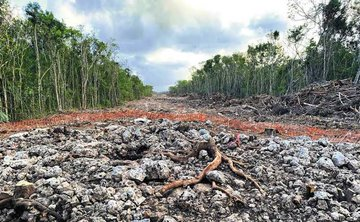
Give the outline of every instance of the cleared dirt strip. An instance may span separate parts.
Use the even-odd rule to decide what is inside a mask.
[[[318,139],[322,137],[326,137],[333,142],[351,142],[356,143],[360,142],[360,130],[330,129],[324,129],[311,126],[280,123],[246,121],[244,121],[217,115],[211,115],[199,113],[173,113],[151,112],[141,110],[125,109],[124,110],[108,111],[78,112],[74,112],[55,115],[40,119],[33,119],[0,124],[0,136],[4,136],[11,133],[45,127],[65,124],[76,123],[92,122],[110,120],[114,120],[124,118],[134,118],[145,117],[149,119],[167,119],[179,121],[198,121],[202,122],[209,120],[218,125],[225,125],[233,129],[248,133],[254,133],[258,134],[263,133],[266,128],[276,129],[282,137],[303,136],[308,136],[314,139]]]

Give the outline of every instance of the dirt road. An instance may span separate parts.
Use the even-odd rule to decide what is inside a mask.
[[[131,102],[124,107],[120,108],[95,111],[74,112],[55,115],[40,119],[27,120],[11,123],[0,124],[0,130],[2,137],[10,133],[42,127],[66,124],[75,124],[86,123],[90,124],[95,121],[114,120],[122,118],[132,117],[130,118],[145,117],[152,119],[159,119],[164,118],[181,121],[200,121],[204,122],[208,120],[213,122],[217,125],[221,125],[226,126],[235,132],[242,132],[260,135],[269,129],[284,138],[296,136],[308,136],[313,139],[317,139],[325,137],[334,142],[354,142],[356,143],[360,141],[360,133],[359,124],[353,121],[349,122],[340,118],[324,118],[316,116],[302,116],[287,115],[281,116],[267,115],[260,115],[253,112],[253,108],[249,111],[244,109],[244,104],[240,107],[242,110],[241,115],[230,111],[234,109],[233,107],[220,107],[214,102],[205,101],[198,99],[190,99],[187,97],[170,97],[166,95],[154,95],[153,97]]]

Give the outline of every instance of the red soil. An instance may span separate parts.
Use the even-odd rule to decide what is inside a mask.
[[[316,127],[301,125],[297,125],[282,123],[256,122],[250,121],[241,121],[236,119],[232,119],[220,116],[209,115],[200,113],[183,114],[173,113],[149,112],[138,110],[134,110],[126,109],[126,110],[91,112],[75,112],[55,115],[46,118],[38,119],[25,120],[17,122],[5,123],[0,124],[0,136],[2,137],[7,134],[21,131],[44,127],[64,124],[75,123],[91,122],[109,120],[114,120],[122,118],[131,118],[146,117],[149,119],[159,119],[163,118],[180,121],[199,121],[203,122],[210,119],[214,124],[220,124],[228,126],[233,129],[249,133],[263,133],[266,128],[270,128],[277,129],[281,135],[285,137],[294,136],[308,136],[313,139],[317,139],[323,137],[327,137],[330,141],[337,142],[351,142],[358,143],[360,140],[360,130],[328,129],[324,129]]]

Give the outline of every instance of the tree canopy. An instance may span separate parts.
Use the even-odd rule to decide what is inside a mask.
[[[30,3],[25,7],[25,19],[13,17],[8,2],[4,0],[0,0],[0,121],[9,120],[16,120],[41,116],[46,114],[64,110],[96,108],[117,106],[126,101],[132,100],[151,95],[152,87],[143,83],[138,76],[132,74],[131,70],[120,65],[115,59],[117,48],[115,44],[101,41],[93,35],[84,33],[80,30],[68,26],[63,22],[54,17],[53,13],[41,9],[39,3]]]

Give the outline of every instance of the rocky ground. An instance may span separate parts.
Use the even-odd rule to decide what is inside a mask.
[[[16,183],[25,180],[35,185],[36,191],[29,199],[39,202],[60,214],[67,221],[163,221],[167,222],[180,221],[360,221],[360,145],[348,143],[332,143],[324,139],[314,141],[306,137],[287,138],[269,137],[258,138],[256,135],[234,134],[226,127],[213,125],[209,120],[205,123],[195,122],[179,122],[163,119],[150,121],[145,118],[139,119],[123,119],[116,121],[98,122],[84,126],[78,124],[40,129],[14,134],[5,138],[0,141],[0,192],[12,195]],[[236,175],[224,164],[215,170],[209,172],[204,180],[193,186],[181,187],[163,194],[159,192],[163,185],[175,180],[192,178],[199,174],[213,159],[210,153],[202,149],[196,157],[192,157],[183,163],[175,162],[162,153],[168,152],[181,153],[193,149],[195,141],[204,141],[214,138],[222,153],[245,164],[236,166],[257,180],[266,193],[262,195],[252,183]],[[33,208],[21,209],[1,206],[0,221],[53,221],[53,217]],[[222,191],[212,189],[211,181],[214,181],[232,195],[240,197],[245,203],[236,202]]]
[[[284,97],[259,96],[247,99],[229,99],[219,96],[208,99],[193,97],[171,97],[160,95],[130,103],[124,109],[105,111],[70,113],[43,119],[0,125],[0,221],[80,221],[84,222],[119,221],[145,222],[152,221],[174,222],[193,221],[360,221],[360,154],[359,133],[360,125],[358,88],[344,80],[310,87],[296,94]],[[241,121],[254,126],[268,122],[281,124],[285,133],[287,124],[294,124],[292,129],[305,128],[300,132],[311,133],[304,125],[311,125],[323,130],[321,137],[333,132],[341,139],[329,141],[335,137],[312,139],[306,136],[290,137],[290,134],[254,134],[250,131],[242,132],[218,118]],[[213,141],[221,155],[222,164],[211,171],[196,185],[183,186],[164,192],[164,186],[175,181],[195,178],[214,164],[218,155],[209,148]],[[236,169],[230,168],[226,158],[234,160]],[[353,136],[342,138],[342,132]],[[196,156],[186,155],[196,150]],[[179,120],[197,120],[198,116],[200,121],[174,121]],[[183,162],[175,160],[187,156]],[[344,143],[345,139],[355,143]],[[245,174],[246,179],[238,174]],[[208,116],[211,120],[204,121]]]

